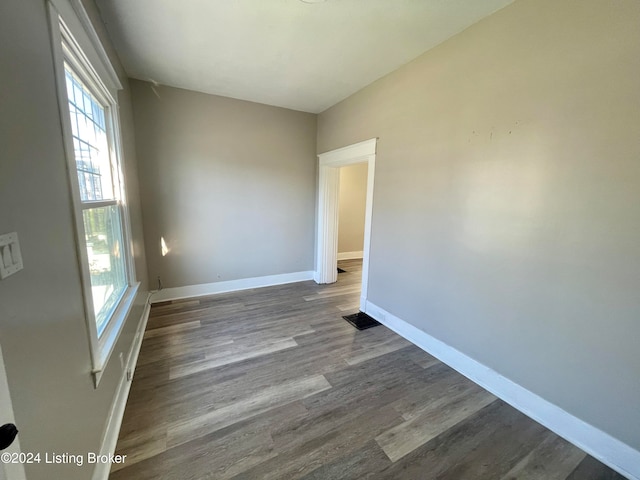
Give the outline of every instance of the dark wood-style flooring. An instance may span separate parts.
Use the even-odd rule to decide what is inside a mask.
[[[566,480],[623,479],[619,475],[383,326],[358,332],[340,316],[358,311],[361,262],[344,260],[337,284],[320,286],[312,281],[155,305],[152,309],[117,446],[117,453],[128,455],[124,465],[113,465],[111,480],[173,479],[177,480],[204,479],[456,479],[523,479]]]

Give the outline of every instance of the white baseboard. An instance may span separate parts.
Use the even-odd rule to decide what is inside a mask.
[[[633,480],[640,480],[640,452],[626,444],[558,407],[468,356],[370,302],[367,300],[365,312],[389,328],[503,400],[621,474]]]
[[[109,455],[114,454],[121,426],[133,376],[149,316],[151,304],[149,303],[150,294],[148,294],[143,312],[138,325],[134,339],[127,357],[126,366],[122,374],[109,414],[100,449],[100,455]],[[108,480],[111,467],[109,462],[97,463],[91,480]]]
[[[304,271],[291,273],[265,276],[203,284],[180,287],[166,288],[152,293],[151,304],[160,302],[190,298],[243,290],[298,282],[310,280],[314,279],[314,271]]]
[[[363,251],[355,251],[351,252],[346,252],[338,253],[337,256],[337,260],[361,259],[363,258]]]

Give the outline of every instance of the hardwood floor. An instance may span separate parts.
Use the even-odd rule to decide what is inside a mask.
[[[116,451],[127,456],[125,464],[114,466],[110,479],[319,479],[532,479],[559,480],[620,479],[624,478],[381,325],[359,332],[340,317],[358,310],[361,261],[340,261],[341,273],[336,284],[323,286],[305,282],[156,305],[152,308]]]

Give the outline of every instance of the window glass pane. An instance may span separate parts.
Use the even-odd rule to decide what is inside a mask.
[[[65,73],[73,138],[81,201],[111,200],[115,198],[112,177],[112,170],[108,147],[104,108],[91,92],[66,64]]]
[[[125,265],[124,244],[120,218],[120,211],[117,205],[86,209],[83,212],[84,225],[91,280],[93,301],[99,337],[127,287]]]

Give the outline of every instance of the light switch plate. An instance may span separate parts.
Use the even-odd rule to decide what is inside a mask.
[[[22,269],[23,265],[19,244],[17,231],[8,234],[0,235],[0,278],[4,279]]]

